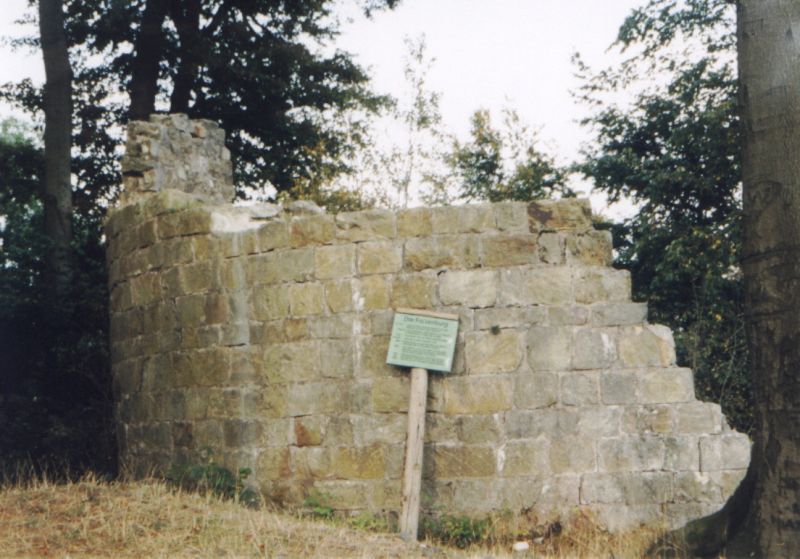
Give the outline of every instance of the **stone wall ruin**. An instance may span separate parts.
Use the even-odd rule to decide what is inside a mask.
[[[459,314],[460,326],[453,373],[430,375],[422,504],[424,511],[479,516],[494,511],[533,508],[541,517],[589,509],[612,529],[663,521],[675,526],[718,509],[743,477],[751,449],[748,437],[730,430],[718,405],[695,400],[692,371],[676,366],[671,331],[646,322],[646,304],[632,302],[629,273],[612,268],[610,234],[593,229],[588,201],[576,199],[327,214],[307,204],[234,206],[229,157],[221,130],[212,123],[174,114],[131,124],[124,165],[125,195],[107,220],[113,370],[121,464],[139,476],[181,461],[195,461],[206,447],[227,467],[252,469],[251,480],[266,497],[293,506],[317,490],[339,511],[399,511],[409,382],[407,371],[384,364],[394,307],[410,307]]]

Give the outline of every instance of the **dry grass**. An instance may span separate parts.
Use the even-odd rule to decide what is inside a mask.
[[[54,484],[43,481],[6,487],[0,491],[0,557],[47,557],[70,558],[97,557],[178,558],[182,557],[347,558],[399,558],[432,557],[461,559],[490,557],[581,558],[607,558],[640,557],[654,536],[652,530],[614,536],[599,530],[589,517],[579,517],[559,534],[548,537],[524,553],[513,553],[509,542],[462,551],[429,543],[425,545],[406,544],[394,535],[370,533],[333,524],[300,519],[286,514],[246,509],[238,504],[174,490],[161,482],[105,483],[88,479],[77,483]]]

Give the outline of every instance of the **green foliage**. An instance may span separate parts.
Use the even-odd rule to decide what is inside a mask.
[[[308,517],[320,520],[330,521],[334,519],[334,509],[330,502],[330,495],[316,491],[312,491],[304,500],[302,514]]]
[[[564,170],[557,167],[552,158],[537,150],[537,136],[524,125],[516,111],[508,109],[504,111],[504,126],[500,130],[492,126],[490,113],[486,110],[478,110],[472,116],[471,139],[467,142],[454,141],[452,151],[448,157],[448,162],[459,183],[461,197],[468,201],[485,200],[492,202],[507,200],[523,201],[551,197],[558,193],[571,196],[570,190],[565,186],[566,174]]]
[[[167,481],[183,489],[204,494],[211,494],[223,499],[234,500],[247,506],[256,507],[259,503],[259,496],[254,490],[246,486],[245,481],[252,472],[247,468],[242,468],[235,474],[230,470],[214,462],[212,449],[204,449],[201,453],[202,462],[174,465],[168,471],[166,477]]]
[[[583,100],[596,108],[594,114],[584,122],[595,130],[595,140],[578,168],[614,201],[627,197],[639,205],[638,215],[613,229],[618,264],[632,272],[635,297],[650,302],[650,321],[668,324],[675,332],[679,363],[694,368],[698,396],[719,402],[736,428],[749,432],[751,421],[749,371],[743,331],[743,295],[739,262],[741,209],[739,147],[740,130],[736,110],[736,76],[733,64],[733,6],[723,0],[651,1],[626,19],[620,30],[617,47],[637,52],[620,66],[593,74],[577,60],[584,77]],[[630,91],[634,97],[628,106],[618,106],[604,101],[611,92]],[[668,78],[662,85],[642,87],[637,78],[655,71]]]
[[[388,532],[390,529],[390,524],[385,516],[378,516],[365,512],[361,512],[355,516],[349,517],[346,519],[347,525],[355,529],[371,532]]]
[[[0,453],[3,467],[13,472],[20,463],[31,464],[37,471],[46,470],[52,475],[78,474],[86,469],[113,474],[116,469],[116,446],[112,414],[112,394],[109,368],[107,302],[108,298],[104,251],[100,238],[100,223],[90,217],[82,216],[74,220],[75,239],[73,246],[76,276],[68,297],[54,309],[47,304],[43,274],[45,257],[50,245],[42,232],[42,209],[38,189],[43,163],[41,149],[27,126],[6,122],[0,124],[0,354],[2,358],[0,365]]]
[[[472,545],[486,542],[490,535],[491,523],[489,519],[473,519],[466,516],[443,515],[435,517],[423,517],[421,524],[421,532],[424,537],[428,537],[444,544],[464,549]]]

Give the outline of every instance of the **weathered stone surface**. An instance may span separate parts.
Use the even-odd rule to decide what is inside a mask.
[[[574,281],[575,285],[574,289],[575,299],[578,303],[621,302],[630,302],[631,285],[629,272],[625,270],[617,270],[599,267],[590,268],[576,269]]]
[[[539,260],[536,236],[529,234],[501,234],[492,236],[482,236],[481,241],[481,262],[484,267],[497,267],[536,264]]]
[[[638,382],[638,377],[637,373],[610,371],[602,373],[600,377],[601,400],[605,404],[631,404],[637,402]]]
[[[538,306],[522,308],[518,307],[477,309],[474,314],[474,326],[476,330],[486,330],[494,328],[527,328],[532,325],[544,324],[546,320],[547,314],[545,307]]]
[[[527,204],[523,202],[500,202],[492,205],[498,230],[502,231],[517,232],[526,232],[529,230],[528,223]]]
[[[572,331],[567,328],[551,328],[538,326],[530,328],[527,338],[528,358],[528,364],[533,371],[564,370],[569,368],[571,361],[571,351]]]
[[[436,280],[433,277],[419,274],[404,274],[395,276],[391,289],[391,304],[393,308],[414,308],[429,309],[433,307],[435,303]]]
[[[591,228],[591,208],[588,199],[573,199],[558,200],[538,200],[530,203],[528,207],[529,223],[531,231],[546,230],[585,230]]]
[[[322,244],[327,244],[332,242],[334,238],[335,232],[334,220],[332,216],[324,215],[293,217],[289,223],[290,242],[290,246],[295,247],[301,247],[309,245]]]
[[[357,281],[356,304],[356,309],[368,311],[373,310],[384,309],[388,307],[390,302],[389,284],[386,278],[382,276],[367,276]]]
[[[500,270],[500,285],[499,302],[508,305],[536,305],[540,304],[559,305],[569,303],[573,301],[571,271],[566,268],[512,268]]]
[[[611,232],[606,230],[598,231],[593,230],[580,234],[572,234],[567,236],[566,241],[566,258],[568,263],[590,266],[610,266],[613,261]]]
[[[381,242],[369,242],[358,244],[358,272],[361,274],[374,274],[397,273],[402,269],[402,249],[401,245],[386,241]]]
[[[495,302],[497,297],[497,274],[493,271],[476,270],[474,271],[451,271],[439,275],[439,293],[442,304],[449,305],[461,305],[475,308],[492,306]]]
[[[604,369],[610,367],[616,359],[616,347],[615,332],[608,329],[582,328],[575,331],[572,341],[572,367],[579,370],[590,369]]]
[[[475,204],[475,205],[447,206],[431,208],[431,216],[432,230],[434,234],[463,233],[482,233],[495,227],[494,215],[490,204]]]
[[[432,234],[431,212],[429,208],[419,207],[421,208],[410,208],[400,210],[397,214],[397,236],[402,238],[409,237],[427,236]]]
[[[515,377],[514,396],[514,406],[518,409],[529,409],[549,407],[557,403],[559,391],[559,379],[557,374],[551,373],[520,373]]]
[[[347,280],[343,281],[338,281],[324,282],[325,298],[329,311],[333,313],[338,313],[347,312],[353,310],[354,306],[353,290],[351,281]]]
[[[513,441],[506,444],[502,451],[504,458],[502,473],[507,476],[521,476],[542,475],[550,473],[550,440],[544,436],[531,441]]]
[[[355,272],[355,246],[351,245],[335,245],[319,247],[315,250],[315,266],[316,278],[323,279],[343,278],[352,276]]]
[[[665,443],[660,437],[652,436],[633,436],[620,438],[610,438],[599,441],[598,448],[599,468],[608,472],[629,471],[657,471],[663,468],[665,453]]]
[[[594,405],[599,402],[599,392],[597,379],[597,375],[593,374],[569,373],[562,373],[560,380],[560,399],[562,404],[566,406],[579,406]]]
[[[620,302],[618,303],[601,303],[591,306],[591,324],[599,326],[636,325],[644,323],[647,317],[647,305],[644,303],[630,303]]]
[[[386,210],[369,210],[365,211],[340,213],[336,215],[337,240],[354,242],[371,240],[392,239],[396,234],[396,218],[394,213]]]
[[[549,233],[545,232],[540,234],[538,238],[539,256],[540,261],[545,264],[562,265],[566,262],[566,243],[564,233]]]
[[[476,377],[448,378],[444,386],[444,414],[477,414],[508,410],[512,407],[513,383],[509,377],[488,376]]]
[[[688,402],[694,400],[694,393],[693,376],[690,369],[658,369],[650,370],[640,375],[639,384],[639,398],[642,403],[669,403]]]
[[[463,446],[435,445],[431,451],[426,453],[426,457],[430,455],[430,472],[432,476],[438,479],[481,477],[494,475],[496,468],[496,458],[494,450],[490,447],[482,446]]]
[[[746,434],[732,433],[732,434],[700,436],[700,467],[703,472],[718,470],[746,469],[749,463],[751,443]]]
[[[311,315],[317,315],[324,312],[324,290],[321,283],[311,282],[313,283],[302,283],[290,285],[288,290],[289,310],[292,315],[301,317]]]
[[[465,340],[466,360],[468,364],[468,371],[472,373],[494,373],[515,371],[520,364],[523,354],[520,333],[514,330],[506,329],[497,333],[487,332],[473,332],[466,335]]]
[[[479,260],[478,251],[467,244],[466,239],[462,236],[446,236],[442,237],[424,237],[408,239],[405,244],[404,257],[404,267],[409,270],[418,271],[429,269],[445,268],[445,267],[457,269],[477,267]]]
[[[623,367],[630,368],[657,366],[667,366],[674,365],[676,359],[674,342],[671,331],[663,325],[647,325],[623,328],[619,330],[618,348],[619,358]]]

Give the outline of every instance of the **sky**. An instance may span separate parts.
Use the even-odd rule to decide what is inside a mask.
[[[403,71],[406,49],[404,38],[425,37],[429,53],[435,60],[429,75],[430,88],[442,94],[440,106],[445,127],[462,138],[468,133],[470,115],[478,108],[488,109],[499,116],[502,107],[514,107],[528,124],[538,129],[543,148],[564,165],[579,157],[581,144],[590,140],[588,132],[577,123],[586,114],[585,108],[575,103],[570,93],[580,86],[569,58],[577,51],[592,67],[599,68],[620,59],[616,53],[607,51],[625,17],[645,0],[402,0],[396,10],[377,12],[370,20],[363,17],[352,0],[338,0],[341,5],[342,32],[338,40],[339,47],[354,54],[357,61],[369,68],[376,91],[397,94],[405,89]],[[14,52],[6,45],[0,45],[0,83],[30,77],[39,83],[44,78],[40,55]],[[20,28],[12,23],[25,12],[26,0],[2,0],[3,10],[0,16],[0,37],[20,33]],[[630,211],[624,207],[606,208],[601,196],[593,195],[594,208],[621,217]],[[0,105],[0,117],[10,114],[10,108]]]

